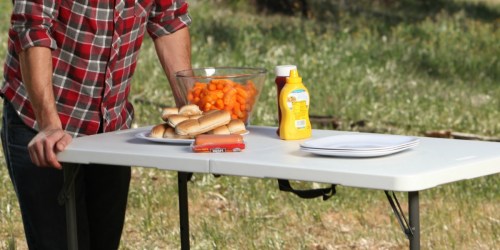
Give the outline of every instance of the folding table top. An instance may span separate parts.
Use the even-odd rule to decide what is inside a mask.
[[[420,141],[416,147],[394,154],[375,157],[364,158],[321,156],[300,150],[300,144],[308,140],[282,141],[276,134],[274,127],[266,127],[250,126],[248,135],[243,136],[247,147],[242,152],[226,153],[193,153],[189,144],[174,144],[153,142],[136,137],[140,133],[148,132],[152,127],[145,127],[77,138],[70,144],[64,152],[58,154],[58,158],[61,162],[84,163],[95,163],[147,167],[153,167],[166,170],[201,173],[207,173],[264,178],[276,178],[338,184],[346,186],[397,191],[418,191],[447,183],[500,173],[500,143],[492,142],[417,137]],[[312,139],[338,135],[365,134],[330,130],[314,130]]]

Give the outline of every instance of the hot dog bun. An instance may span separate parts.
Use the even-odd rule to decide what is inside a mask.
[[[203,115],[207,115],[211,113],[217,112],[219,110],[214,109],[212,110],[210,110],[203,112]]]
[[[194,137],[190,136],[187,136],[179,135],[175,133],[175,129],[169,126],[165,131],[163,135],[163,138],[176,139],[191,139]]]
[[[179,114],[187,116],[196,115],[202,114],[202,112],[198,106],[194,104],[187,104],[189,105],[185,105],[179,108]]]
[[[244,123],[242,120],[238,119],[232,119],[227,126],[230,133],[231,134],[242,134],[246,132],[246,128]]]
[[[178,114],[173,114],[175,115],[170,115],[167,120],[167,123],[171,126],[175,128],[178,124],[186,120],[190,119],[189,116],[182,115]]]
[[[164,123],[163,124],[159,124],[153,127],[151,130],[149,137],[156,138],[163,138],[164,132],[165,134],[166,129],[170,127],[168,124]]]
[[[170,115],[178,114],[178,108],[172,107],[167,107],[162,109],[161,117],[163,121],[167,122]]]
[[[178,124],[175,128],[176,133],[180,135],[188,135],[193,136],[207,132],[211,130],[220,126],[228,124],[231,120],[231,116],[229,112],[225,110],[218,110],[217,112],[213,112],[205,115],[197,119],[192,119],[184,121]]]
[[[227,126],[228,125],[223,125],[221,126],[220,126],[214,129],[207,132],[207,134],[221,134],[225,135],[230,134],[230,132]]]
[[[166,128],[163,134],[163,138],[173,138],[175,134],[175,130],[174,128],[169,126],[167,129]]]
[[[203,117],[203,114],[199,114],[197,115],[193,115],[189,116],[189,119],[197,119],[201,117],[202,115]]]
[[[207,132],[206,134],[223,134],[221,135],[228,134],[242,134],[246,132],[246,128],[243,122],[239,119],[233,119],[226,125],[224,125],[216,128]]]

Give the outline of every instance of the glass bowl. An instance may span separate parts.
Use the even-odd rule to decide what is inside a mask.
[[[226,67],[209,67],[205,68],[197,68],[175,72],[176,84],[174,94],[178,107],[188,104],[197,104],[202,111],[217,110],[226,110],[230,112],[233,119],[241,119],[247,126],[249,123],[256,104],[258,100],[264,84],[267,70],[262,68]]]

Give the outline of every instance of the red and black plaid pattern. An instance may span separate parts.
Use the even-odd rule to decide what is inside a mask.
[[[105,132],[129,128],[133,118],[133,107],[128,101],[131,80],[136,66],[138,53],[146,31],[154,39],[174,32],[190,24],[191,20],[187,12],[188,4],[183,0],[58,0],[53,1],[35,0],[29,1],[15,0],[9,33],[7,58],[4,67],[4,83],[0,94],[10,101],[27,125],[37,130],[37,124],[21,75],[18,54],[21,50],[36,46],[51,47],[53,58],[53,88],[60,119],[65,130],[75,136],[96,134],[101,124]]]

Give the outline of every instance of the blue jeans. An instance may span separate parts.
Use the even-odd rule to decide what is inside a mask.
[[[67,249],[65,206],[58,204],[58,196],[62,189],[63,183],[63,171],[51,168],[41,168],[34,165],[31,161],[27,149],[27,145],[37,132],[24,124],[8,101],[4,101],[3,119],[1,135],[2,143],[9,174],[17,196],[21,211],[27,243],[30,249]],[[118,249],[124,221],[131,172],[130,167],[114,166],[108,166],[94,164],[81,166],[75,181],[78,231],[79,249]]]

